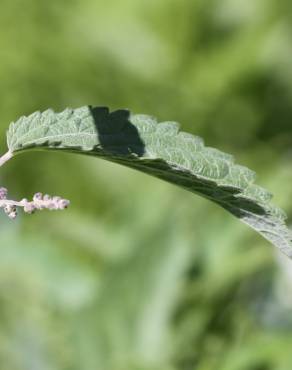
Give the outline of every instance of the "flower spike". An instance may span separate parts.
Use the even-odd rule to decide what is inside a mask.
[[[31,214],[38,210],[48,209],[51,210],[62,210],[67,208],[70,204],[69,200],[62,198],[58,196],[51,196],[47,194],[43,195],[41,193],[37,193],[33,196],[33,200],[29,201],[25,198],[20,201],[8,200],[7,197],[8,192],[6,188],[2,187],[0,189],[0,208],[3,208],[5,212],[10,219],[15,219],[17,215],[17,208],[22,207],[25,213]]]

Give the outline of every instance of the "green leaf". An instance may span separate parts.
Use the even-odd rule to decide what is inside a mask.
[[[86,106],[78,109],[67,109],[59,114],[49,109],[43,113],[37,112],[27,117],[22,117],[17,121],[11,124],[7,133],[7,140],[10,153],[14,154],[27,150],[38,149],[63,150],[71,152],[92,155],[136,169],[175,184],[215,202],[230,212],[264,236],[288,256],[292,258],[292,234],[285,224],[286,217],[283,211],[270,203],[271,194],[264,189],[254,184],[255,173],[244,167],[234,163],[233,157],[213,148],[206,147],[202,139],[184,132],[179,132],[179,125],[174,122],[165,122],[159,123],[152,117],[145,115],[134,115],[126,110],[120,110],[110,113],[107,108]]]

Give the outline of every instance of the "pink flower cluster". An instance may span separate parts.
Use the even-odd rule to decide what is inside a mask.
[[[5,212],[10,219],[15,219],[17,215],[17,207],[23,207],[24,212],[31,214],[38,210],[48,209],[51,210],[61,210],[66,209],[69,205],[69,200],[64,199],[58,196],[51,196],[47,194],[43,195],[41,193],[37,193],[33,196],[33,200],[29,201],[25,198],[20,201],[7,200],[7,189],[2,187],[0,190],[0,208],[3,208]]]

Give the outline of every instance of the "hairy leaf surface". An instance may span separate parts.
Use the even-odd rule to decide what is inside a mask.
[[[34,113],[27,117],[22,117],[17,121],[11,124],[7,133],[7,139],[9,151],[14,154],[27,150],[40,149],[62,150],[96,156],[111,161],[142,171],[177,185],[211,200],[217,203],[257,231],[270,241],[288,256],[292,258],[292,234],[285,224],[285,215],[283,211],[270,203],[271,194],[264,189],[254,184],[255,173],[245,167],[235,164],[232,156],[213,148],[206,147],[202,139],[184,132],[180,132],[177,122],[167,122],[157,123],[155,118],[145,115],[135,115],[126,110],[119,110],[110,113],[107,108],[86,106],[78,109],[67,109],[60,113],[56,113],[52,110]]]

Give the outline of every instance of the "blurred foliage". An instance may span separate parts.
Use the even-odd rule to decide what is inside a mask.
[[[195,370],[288,370],[292,361],[292,311],[290,262],[277,256],[267,242],[217,207],[170,185],[116,165],[89,158],[61,154],[37,152],[16,158],[1,170],[1,182],[17,197],[27,197],[38,191],[59,194],[72,200],[72,205],[66,213],[44,213],[10,222],[0,215],[0,368],[4,370]],[[235,154],[239,162],[259,172],[259,182],[276,194],[276,202],[292,216],[291,188],[292,98],[291,40],[292,2],[287,0],[144,0],[98,1],[90,0],[14,1],[2,0],[0,16],[1,143],[4,152],[4,134],[9,122],[24,114],[51,107],[59,111],[67,106],[108,105],[113,109],[128,107],[134,112],[152,114],[162,120],[178,120],[184,129],[204,137],[208,144]]]

